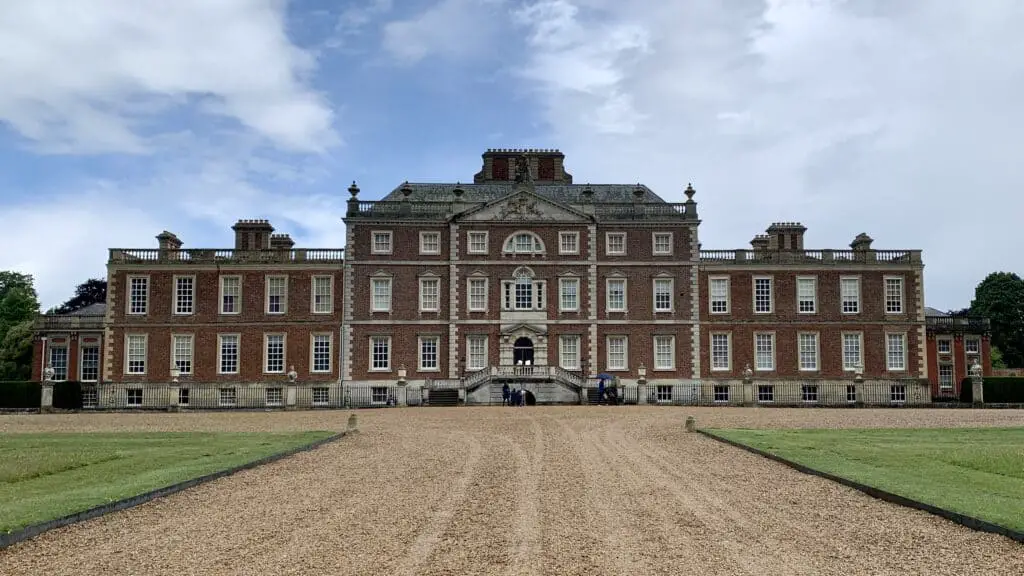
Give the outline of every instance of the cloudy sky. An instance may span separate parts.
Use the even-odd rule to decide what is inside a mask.
[[[158,232],[171,229],[190,247],[231,246],[230,225],[238,218],[266,218],[304,246],[341,247],[345,187],[357,179],[367,200],[378,198],[402,181],[470,181],[486,147],[557,147],[567,154],[566,166],[579,182],[644,182],[670,201],[681,201],[687,181],[697,188],[704,248],[742,248],[773,220],[802,221],[809,247],[845,248],[859,231],[872,235],[877,248],[925,249],[927,302],[940,309],[968,306],[975,285],[991,270],[1024,271],[1020,231],[1024,222],[1024,165],[1018,159],[1024,119],[1024,6],[1019,0],[338,0],[34,0],[0,3],[0,268],[34,273],[44,306],[58,304],[82,279],[103,275],[108,247],[155,247]]]

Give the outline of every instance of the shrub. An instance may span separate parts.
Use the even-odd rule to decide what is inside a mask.
[[[983,384],[984,402],[989,403],[1006,403],[1013,404],[1020,403],[1024,404],[1024,377],[985,377]],[[971,379],[966,377],[961,383],[961,402],[973,403],[973,389]]]
[[[0,382],[0,408],[15,409],[39,408],[41,401],[41,385],[37,382],[10,381],[6,382]]]
[[[82,408],[82,385],[78,382],[66,381],[68,382],[56,382],[54,385],[53,398],[53,407],[58,409],[77,410]]]

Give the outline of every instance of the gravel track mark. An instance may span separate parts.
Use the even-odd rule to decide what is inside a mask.
[[[543,474],[545,452],[543,431],[540,423],[530,415],[526,414],[529,418],[532,437],[532,443],[528,454],[521,444],[513,442],[511,444],[516,466],[515,497],[516,501],[515,532],[515,541],[509,574],[516,576],[532,576],[540,573],[539,567],[541,556],[541,528],[539,508],[540,491],[539,482]]]
[[[418,573],[420,568],[426,563],[451,524],[461,502],[467,499],[467,491],[476,477],[483,454],[482,442],[470,435],[464,438],[469,447],[469,453],[461,472],[454,482],[448,483],[442,475],[440,483],[451,488],[441,501],[440,506],[434,512],[430,521],[417,536],[404,557],[394,569],[399,576],[411,576]]]
[[[773,543],[758,571],[773,574],[1024,574],[1024,547],[1005,538],[977,533],[932,516],[881,502],[826,480],[805,475],[771,461],[681,430],[687,415],[695,415],[700,426],[768,428],[1021,425],[1024,411],[969,410],[681,409],[642,407],[439,408],[359,411],[360,432],[332,444],[128,510],[50,532],[0,552],[0,575],[241,574],[374,576],[464,574],[512,575],[743,574],[732,542],[742,546],[749,567],[752,553]],[[0,416],[0,432],[68,431],[80,422],[87,430],[218,431],[344,429],[350,412],[316,412]],[[514,501],[508,497],[514,485],[521,495]],[[782,563],[788,550],[796,560]]]
[[[652,463],[661,472],[663,484],[674,488],[684,484],[694,488],[693,494],[729,520],[728,526],[742,526],[754,536],[750,543],[781,558],[799,557],[816,565],[800,573],[831,574],[870,574],[889,573],[943,575],[978,574],[1024,574],[1024,553],[1016,543],[999,536],[976,532],[926,513],[883,502],[828,480],[806,475],[764,458],[678,429],[673,433],[666,427],[653,442],[640,442],[622,434],[624,450]],[[963,558],[956,553],[959,546],[963,549],[1005,548],[1007,557],[985,557],[966,572]],[[716,474],[716,461],[732,461],[731,469]]]

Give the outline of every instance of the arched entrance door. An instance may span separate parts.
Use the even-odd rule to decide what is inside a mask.
[[[534,356],[534,348],[532,340],[527,337],[520,337],[513,343],[513,363],[516,365],[520,365],[533,364]]]

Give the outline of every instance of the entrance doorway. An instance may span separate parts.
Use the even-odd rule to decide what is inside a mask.
[[[522,365],[533,364],[534,356],[534,348],[532,340],[527,337],[520,337],[513,343],[513,365]]]

